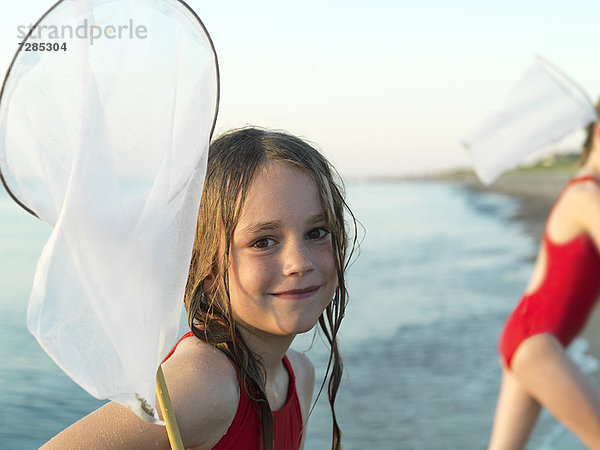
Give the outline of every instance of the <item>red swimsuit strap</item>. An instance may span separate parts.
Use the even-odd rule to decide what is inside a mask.
[[[595,176],[587,175],[585,176],[577,177],[570,180],[565,187],[579,182],[592,181],[598,183],[596,184],[600,184],[600,179],[596,178]]]
[[[580,183],[581,182],[592,181],[600,185],[600,179],[590,175],[585,175],[587,176],[584,176],[573,178],[567,183],[560,193],[552,208],[552,211],[556,205],[557,204],[559,199],[560,199],[567,189],[569,187],[574,184]]]

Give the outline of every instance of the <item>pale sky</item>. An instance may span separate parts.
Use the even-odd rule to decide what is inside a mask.
[[[470,164],[458,140],[487,114],[500,105],[510,88],[529,66],[537,53],[544,56],[570,75],[595,99],[600,93],[600,2],[596,0],[506,0],[502,1],[470,0],[319,1],[289,2],[270,0],[252,2],[237,0],[188,0],[211,32],[219,57],[222,79],[222,97],[217,132],[249,124],[286,130],[315,142],[345,176],[413,174]],[[34,22],[55,2],[51,0],[2,0],[0,8],[0,70],[5,73],[18,41],[16,27]],[[579,135],[566,143],[576,146]]]

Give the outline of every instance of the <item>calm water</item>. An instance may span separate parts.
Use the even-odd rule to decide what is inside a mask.
[[[535,245],[509,217],[518,204],[512,199],[495,194],[467,192],[458,185],[439,183],[404,183],[396,184],[351,184],[348,188],[349,203],[366,230],[359,257],[349,271],[350,303],[342,326],[341,347],[347,367],[337,402],[338,419],[344,432],[344,449],[483,449],[490,431],[500,375],[495,346],[502,323],[515,303],[528,278]],[[2,190],[0,204],[0,360],[4,363],[0,377],[0,449],[35,449],[57,432],[101,404],[68,379],[46,356],[25,328],[26,304],[37,257],[49,233],[47,227],[16,207]],[[330,443],[330,418],[325,396],[318,403],[309,424],[308,449],[326,449]],[[555,425],[546,415],[537,429],[530,448],[554,448],[546,442]],[[318,338],[308,352],[317,367],[317,381],[325,366],[326,351]],[[313,334],[299,337],[293,347],[307,350]]]

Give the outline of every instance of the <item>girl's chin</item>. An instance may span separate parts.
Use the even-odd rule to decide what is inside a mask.
[[[308,321],[290,322],[275,324],[265,327],[264,324],[251,324],[238,321],[239,326],[252,334],[268,334],[280,337],[291,337],[311,331],[317,323],[318,318],[313,321]]]
[[[304,321],[293,323],[280,325],[279,330],[281,335],[296,335],[305,333],[311,331],[317,323],[318,319],[317,317],[316,319],[308,321]]]
[[[275,324],[269,329],[264,331],[270,334],[283,337],[288,336],[292,337],[296,335],[305,333],[310,331],[314,328],[316,324],[318,319],[314,319],[316,320],[283,323]]]
[[[263,334],[269,334],[277,336],[293,336],[311,331],[315,326],[323,311],[319,308],[308,308],[302,311],[280,311],[272,314],[266,313],[260,314],[255,312],[251,315],[244,316],[234,315],[234,318],[239,325],[252,333]]]

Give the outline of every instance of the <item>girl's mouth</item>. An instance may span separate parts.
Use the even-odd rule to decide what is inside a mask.
[[[301,299],[309,297],[315,294],[319,290],[321,286],[317,285],[318,286],[311,286],[304,288],[289,290],[271,294],[279,298],[294,300],[297,299]]]

